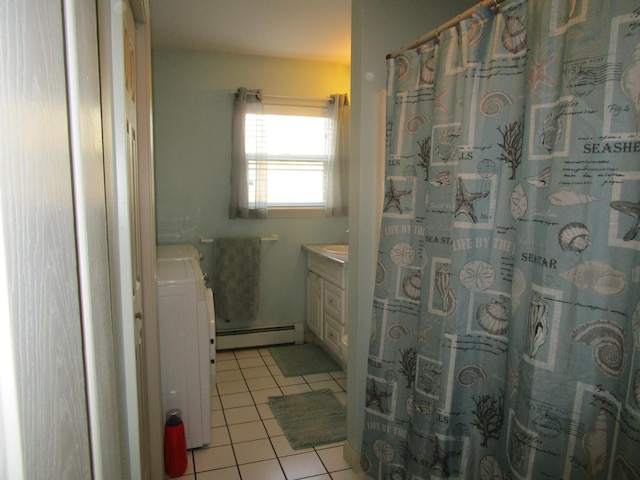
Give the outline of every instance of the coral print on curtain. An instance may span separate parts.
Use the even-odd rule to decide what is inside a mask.
[[[640,479],[640,95],[640,5],[639,1],[580,0],[504,1],[496,12],[484,7],[432,41],[388,59],[387,130],[385,192],[370,341],[362,463],[367,476],[377,479]]]

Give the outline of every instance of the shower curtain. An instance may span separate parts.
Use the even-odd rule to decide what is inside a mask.
[[[495,10],[479,6],[471,16],[420,47],[388,58],[385,196],[375,283],[361,465],[369,477],[377,479],[527,479],[640,478],[640,135],[640,5],[637,1],[581,0],[506,0]]]

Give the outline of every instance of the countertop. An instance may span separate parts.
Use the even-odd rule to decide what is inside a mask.
[[[308,253],[318,255],[331,261],[339,263],[346,267],[348,263],[348,248],[345,244],[302,244],[302,250]],[[346,247],[347,247],[347,252],[342,254],[336,250]]]

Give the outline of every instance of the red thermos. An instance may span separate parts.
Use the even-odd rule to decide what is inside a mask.
[[[165,471],[171,478],[181,476],[186,472],[187,466],[187,458],[186,441],[184,427],[181,417],[181,411],[178,409],[173,409],[168,411],[166,415],[164,452],[165,454]]]

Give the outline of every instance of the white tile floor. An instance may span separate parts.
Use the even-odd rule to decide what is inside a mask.
[[[211,444],[206,448],[195,449],[188,452],[189,463],[186,474],[180,479],[201,480],[363,480],[365,476],[353,472],[343,458],[342,443],[322,446],[301,450],[292,449],[274,417],[268,404],[268,397],[297,393],[326,388],[331,389],[342,402],[346,404],[346,374],[342,372],[295,377],[284,377],[266,348],[217,352],[217,376],[216,387],[212,392]]]

